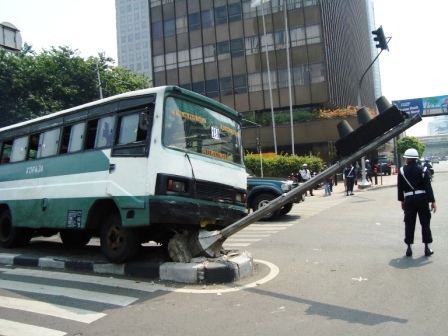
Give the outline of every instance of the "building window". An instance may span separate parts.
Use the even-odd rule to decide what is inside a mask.
[[[274,36],[272,33],[268,33],[265,35],[266,34],[261,35],[261,41],[262,51],[265,52],[266,48],[266,44],[267,46],[268,52],[274,50]]]
[[[178,67],[190,66],[189,65],[189,50],[180,50],[182,51],[178,51]]]
[[[227,8],[226,6],[223,6],[215,8],[215,19],[216,25],[224,24],[227,23],[227,18],[228,20],[227,13]]]
[[[256,36],[252,36],[248,37],[245,38],[245,45],[246,55],[249,55],[254,54],[259,52],[259,37],[257,34]]]
[[[248,74],[248,78],[249,92],[263,91],[262,90],[262,80],[261,73],[257,72],[257,73]]]
[[[165,66],[166,70],[173,69],[177,67],[177,53],[175,52],[171,52],[173,53],[167,53],[165,56],[166,61],[165,62]]]
[[[220,86],[221,96],[231,95],[233,94],[232,85],[232,81],[231,77],[225,77],[220,79]]]
[[[310,79],[311,83],[317,83],[324,82],[325,80],[323,63],[317,63],[315,64],[311,64],[309,67]]]
[[[286,35],[284,30],[280,31],[276,31],[274,34],[275,38],[275,49],[277,50],[286,48]]]
[[[214,14],[212,9],[208,9],[210,10],[205,10],[201,12],[201,16],[202,26],[203,30],[205,28],[212,27],[214,24]]]
[[[320,33],[320,25],[316,24],[317,25],[311,25],[306,27],[307,44],[312,44],[319,43],[321,42]]]
[[[160,56],[155,56],[153,59],[154,72],[158,72],[166,70],[165,69],[164,55],[158,55]]]
[[[192,91],[193,91],[200,94],[205,94],[205,90],[204,83],[203,81],[199,82],[192,83]]]
[[[171,36],[175,35],[175,20],[173,19],[169,20],[164,21],[164,37]]]
[[[152,38],[155,39],[159,39],[163,38],[163,27],[162,22],[154,22],[156,23],[152,23],[151,28],[152,26]]]
[[[212,62],[216,60],[216,56],[215,45],[213,44],[209,44],[211,45],[206,45],[203,47],[204,57],[204,61],[205,63],[210,62]]]
[[[201,21],[200,14],[198,11],[197,13],[193,13],[188,15],[188,26],[190,31],[192,31],[197,30],[201,28]]]
[[[207,80],[205,84],[206,86],[206,93],[207,97],[212,98],[218,97],[219,95],[218,87],[218,83],[217,79],[212,79],[214,80]]]
[[[244,54],[244,45],[243,40],[243,39],[241,38],[237,39],[231,40],[230,46],[231,50],[231,54],[232,58],[233,58],[245,55]]]
[[[238,76],[234,76],[234,93],[238,94],[239,93],[246,93],[247,91],[247,80],[246,75],[236,75]]]
[[[218,42],[217,45],[218,60],[222,60],[230,58],[230,45],[229,41],[225,41],[221,42]]]
[[[195,47],[197,48],[193,48],[190,50],[191,56],[191,65],[200,64],[204,61],[203,60],[202,47]]]
[[[228,13],[229,17],[228,21],[230,22],[241,21],[242,19],[242,14],[241,5],[240,3],[236,3],[234,4],[230,4],[228,7]]]
[[[279,69],[277,70],[278,74],[278,87],[280,88],[284,88],[289,86],[288,83],[288,69]]]
[[[262,73],[263,81],[263,90],[269,90],[269,80],[270,82],[272,90],[277,88],[277,79],[276,72],[273,70],[270,71],[270,77],[269,74],[267,71]]]
[[[176,18],[176,33],[179,34],[184,33],[188,31],[187,20],[187,16],[184,16]]]
[[[310,80],[309,79],[309,71],[307,71],[307,67],[304,65],[299,65],[292,68],[293,75],[293,80],[294,86],[309,84]]]

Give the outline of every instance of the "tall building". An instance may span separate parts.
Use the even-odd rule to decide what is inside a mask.
[[[368,71],[360,84],[361,77],[376,55],[376,51],[371,32],[374,26],[372,0],[181,0],[149,0],[150,42],[153,86],[177,85],[213,98],[243,113],[255,113],[273,110],[288,110],[291,102],[294,108],[312,107],[329,109],[357,105],[359,88],[362,105],[375,109],[375,99],[380,96],[380,88],[373,79],[378,77],[378,68]],[[144,8],[143,1],[133,0],[116,0],[118,7],[117,14],[119,65],[131,68],[129,48],[135,38],[137,24],[129,20],[144,12],[136,7]],[[292,96],[289,95],[289,78],[291,83]]]
[[[144,75],[152,79],[152,73],[150,45],[150,30],[149,17],[148,0],[115,0],[116,14],[117,40],[117,45],[118,65]]]

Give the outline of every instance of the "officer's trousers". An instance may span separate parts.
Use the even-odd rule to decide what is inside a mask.
[[[433,242],[431,230],[430,225],[431,214],[428,201],[425,194],[420,194],[416,195],[408,196],[405,199],[404,221],[405,223],[405,237],[404,242],[407,244],[414,244],[414,235],[416,223],[416,218],[418,213],[418,215],[422,230],[422,242],[428,244]]]

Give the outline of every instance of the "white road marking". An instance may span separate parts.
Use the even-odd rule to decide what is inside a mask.
[[[52,316],[84,323],[90,323],[99,319],[107,315],[107,314],[71,307],[32,300],[23,299],[7,297],[0,297],[0,307],[30,312],[45,315]]]
[[[77,289],[69,289],[64,287],[50,286],[39,284],[27,283],[5,280],[0,281],[0,288],[16,291],[36,293],[55,296],[69,297],[77,299],[98,302],[120,306],[126,306],[138,300],[138,298],[118,295],[88,291]]]
[[[18,336],[23,335],[44,336],[63,336],[67,334],[67,333],[60,331],[26,324],[0,319],[0,331],[2,336]]]

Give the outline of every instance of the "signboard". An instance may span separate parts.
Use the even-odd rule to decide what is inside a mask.
[[[448,115],[448,95],[444,95],[446,96],[441,96],[421,98],[402,100],[392,101],[392,104],[396,105],[399,109],[405,111],[412,117],[418,114],[423,117],[429,116]]]

